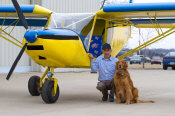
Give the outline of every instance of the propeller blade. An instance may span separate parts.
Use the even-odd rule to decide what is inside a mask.
[[[28,25],[24,15],[17,1],[18,0],[12,0],[12,1],[17,13],[21,23],[27,31],[28,28]]]
[[[25,43],[25,44],[22,48],[18,55],[11,68],[6,78],[8,81],[11,76],[16,66],[24,52],[26,47],[27,47],[27,43]]]
[[[103,0],[102,6],[101,6],[100,10],[104,7],[106,0]]]

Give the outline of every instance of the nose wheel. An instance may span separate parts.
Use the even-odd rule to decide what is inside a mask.
[[[28,88],[29,92],[31,95],[32,96],[39,96],[40,94],[39,88],[40,78],[39,76],[34,76],[30,77],[30,78],[28,82]]]
[[[33,96],[39,96],[41,93],[41,96],[44,102],[49,104],[50,103],[54,103],[58,100],[60,91],[59,88],[58,84],[57,83],[57,79],[55,78],[53,78],[54,68],[51,68],[48,67],[41,78],[38,76],[34,76],[30,77],[29,81],[28,82],[28,87],[29,93]],[[46,74],[49,77],[45,78]],[[49,70],[51,69],[51,71]]]
[[[57,88],[55,92],[54,87],[54,81],[52,80],[48,80],[44,82],[42,89],[41,96],[44,102],[47,103],[54,103],[58,100],[59,96],[59,87],[57,84]]]

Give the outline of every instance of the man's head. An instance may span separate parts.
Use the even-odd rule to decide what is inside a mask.
[[[104,55],[104,56],[106,59],[110,58],[112,50],[111,51],[111,47],[110,44],[106,43],[102,46],[102,51]]]

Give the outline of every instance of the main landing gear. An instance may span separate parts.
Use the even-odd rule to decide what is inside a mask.
[[[58,100],[59,96],[59,87],[57,83],[59,81],[55,78],[53,78],[54,68],[47,68],[42,77],[41,78],[37,76],[34,76],[30,77],[29,81],[28,82],[28,87],[29,93],[33,96],[39,96],[41,93],[41,96],[44,102],[49,104],[50,103],[54,103]],[[47,78],[44,77],[47,75]]]

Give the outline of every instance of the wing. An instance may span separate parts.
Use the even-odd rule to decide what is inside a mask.
[[[52,13],[53,12],[49,10],[40,6],[36,5],[23,5],[25,6],[21,6],[22,11],[27,19],[28,25],[31,26],[45,26],[48,19],[51,15]],[[9,26],[7,25],[13,24],[10,26],[21,26],[21,23],[20,22],[16,24],[14,23],[13,22],[18,19],[18,17],[15,9],[13,5],[0,5],[0,25]]]
[[[31,18],[29,17],[35,18],[33,17],[38,18],[42,18],[49,17],[52,12],[52,11],[49,10],[40,6],[36,5],[23,5],[25,6],[21,6],[22,11],[24,14],[26,18]],[[0,17],[17,17],[17,14],[15,9],[14,6],[10,5],[0,5]]]
[[[22,43],[17,39],[12,36],[11,33],[17,25],[18,26],[22,26],[21,22],[19,20],[18,16],[16,12],[16,10],[13,5],[0,5],[0,31],[4,34],[0,34],[0,38],[2,38],[9,41],[11,43],[19,47],[21,47]],[[20,6],[23,13],[24,13],[26,20],[28,24],[28,26],[43,27],[45,26],[47,29],[47,22],[49,22],[51,18],[52,11],[49,10],[37,5],[27,5],[23,6]],[[8,30],[6,29],[10,27],[10,26],[14,26]],[[5,35],[7,36],[4,36]]]
[[[124,4],[110,5],[106,6],[101,10],[96,13],[97,19],[103,19],[109,22],[110,27],[117,28],[120,26],[134,26],[138,28],[171,28],[175,26],[175,2],[171,3],[134,3]],[[126,34],[126,32],[124,31],[120,33],[120,31],[121,29],[118,30],[119,34],[117,35],[113,35],[112,41],[109,43],[113,46],[114,52],[112,53],[114,57],[122,48],[121,46],[124,46],[126,43],[126,37],[129,38],[129,37],[131,30],[126,31],[129,32],[128,34],[123,40],[123,37],[118,38],[114,36],[119,36]],[[120,43],[120,46],[116,44],[116,43]],[[108,34],[110,34],[109,31]],[[107,39],[106,43],[108,41]]]
[[[173,28],[175,25],[175,18],[162,18],[164,19],[160,18],[162,19],[150,19],[152,20],[148,19],[131,19],[129,20],[132,24],[134,26],[137,28],[156,28],[158,25],[159,27],[158,28]]]
[[[110,5],[106,6],[101,10],[97,13],[99,17],[100,16],[106,18],[112,19],[123,18],[147,18],[149,13],[150,18],[151,17],[155,17],[153,16],[160,17],[174,17],[175,15],[175,2],[171,3],[136,3],[124,4]]]
[[[133,26],[141,28],[155,28],[154,24],[158,23],[160,27],[165,28],[170,28],[174,26],[175,18],[172,17],[175,17],[175,2],[170,2],[168,3],[136,3],[124,4],[110,5],[106,6],[101,10],[97,12],[98,17],[118,22],[119,21],[123,21],[127,22],[127,24],[133,25]]]

